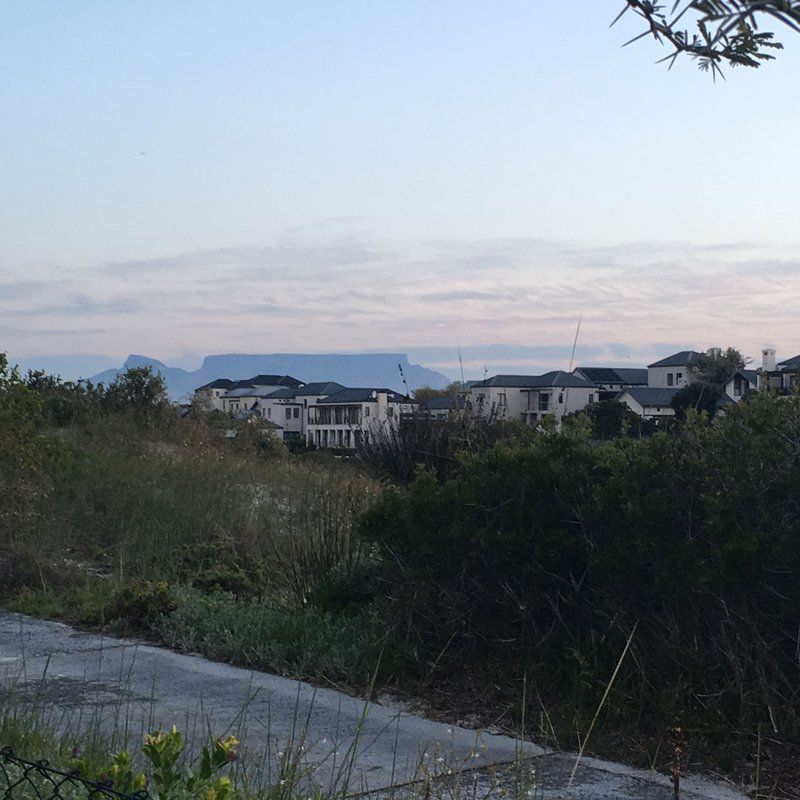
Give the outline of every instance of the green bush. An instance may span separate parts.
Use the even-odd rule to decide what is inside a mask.
[[[754,731],[760,725],[778,726],[784,734],[800,738],[800,666],[795,655],[800,606],[800,399],[761,395],[729,409],[712,424],[690,411],[686,423],[671,434],[597,442],[581,417],[567,423],[561,433],[543,432],[529,445],[499,445],[468,462],[442,486],[429,471],[420,473],[408,489],[391,489],[362,520],[362,536],[379,547],[383,558],[381,615],[394,637],[395,649],[410,656],[409,668],[424,676],[434,663],[442,671],[492,664],[506,673],[528,674],[568,706],[590,715],[634,625],[637,631],[629,657],[608,702],[621,723],[666,728],[676,720],[705,729]]]

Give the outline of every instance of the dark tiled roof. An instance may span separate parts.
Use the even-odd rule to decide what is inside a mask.
[[[413,402],[406,397],[389,389],[383,388],[346,388],[318,401],[318,404],[341,404],[352,403],[375,402],[377,393],[386,393],[388,396],[388,402],[403,403]]]
[[[234,386],[234,381],[226,378],[220,378],[215,380],[200,387],[198,387],[196,391],[219,388],[229,389]]]
[[[248,380],[248,383],[255,386],[284,386],[296,388],[303,386],[303,382],[291,376],[285,375],[259,374]]]
[[[264,395],[265,398],[274,399],[294,399],[296,394],[295,390],[285,387],[273,391],[268,393]]]
[[[229,388],[234,389],[253,388],[253,383],[249,380],[238,380],[233,382],[232,386]]]
[[[423,402],[422,405],[428,410],[451,410],[457,408],[463,408],[465,403],[464,397],[450,396],[448,397],[433,397]]]
[[[673,398],[680,390],[676,388],[650,387],[631,387],[622,391],[619,396],[628,395],[643,407],[669,407]]]
[[[631,385],[647,385],[648,376],[646,368],[615,368],[615,370],[622,380],[622,382]]]
[[[578,388],[594,388],[593,384],[571,373],[555,370],[538,376],[522,375],[498,375],[483,381],[474,384],[473,388],[512,388],[529,389],[553,387]]]
[[[750,383],[753,385],[757,385],[757,378],[758,374],[756,370],[738,369],[737,374],[743,377]]]
[[[732,404],[736,402],[726,393],[724,393],[717,402],[716,405],[717,408]]]
[[[325,382],[314,382],[306,384],[295,391],[295,396],[317,396],[330,395],[347,388],[341,384],[331,381]]]
[[[800,355],[798,355],[780,362],[778,364],[779,367],[800,367]]]
[[[589,381],[600,384],[611,384],[615,383],[627,385],[647,385],[647,369],[623,368],[583,367],[579,367],[574,372],[578,372]]]
[[[648,365],[649,368],[656,367],[672,367],[685,366],[694,362],[701,353],[694,351],[681,351]]]

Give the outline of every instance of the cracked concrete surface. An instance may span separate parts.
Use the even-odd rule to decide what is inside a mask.
[[[675,797],[668,777],[591,758],[583,758],[571,787],[566,791],[575,756],[556,752],[510,737],[445,725],[394,708],[274,675],[246,670],[134,641],[77,631],[65,625],[0,611],[0,683],[14,699],[58,711],[60,724],[76,728],[96,725],[126,731],[133,741],[152,728],[177,724],[196,745],[212,734],[236,733],[243,742],[242,767],[263,783],[278,781],[278,765],[288,747],[300,748],[310,779],[327,789],[341,784],[349,773],[349,792],[376,792],[426,775],[436,777],[444,795],[477,797],[514,792],[523,769],[526,788],[535,797],[569,797],[578,800],[668,800]],[[682,800],[740,800],[745,796],[728,786],[697,778],[684,778]]]

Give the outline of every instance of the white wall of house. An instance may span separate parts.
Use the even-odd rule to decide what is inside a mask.
[[[619,401],[625,404],[635,413],[644,419],[653,420],[669,417],[673,417],[675,413],[671,405],[661,406],[642,405],[628,393],[624,391],[618,398]]]
[[[737,374],[727,383],[724,390],[727,395],[736,402],[740,402],[749,392],[753,392],[757,390],[757,385],[752,384],[743,376]]]
[[[401,415],[413,412],[417,404],[389,402],[387,393],[378,392],[374,401],[333,404],[309,405],[306,426],[306,438],[309,443],[321,448],[336,449],[353,449],[357,447],[364,436],[380,434],[399,425]]]
[[[282,427],[282,438],[287,439],[302,435],[304,431],[304,409],[298,401],[286,398],[260,398],[257,405],[259,416]]]
[[[513,387],[471,387],[469,395],[469,399],[473,412],[482,416],[488,416],[493,415],[500,419],[511,420],[523,420],[528,408],[528,399],[524,389]]]
[[[692,382],[693,378],[690,372],[689,365],[682,366],[660,367],[648,367],[648,386],[659,388],[680,388]]]
[[[564,416],[580,411],[598,400],[598,389],[591,387],[542,387],[523,391],[526,396],[526,406],[524,418],[528,423],[533,424],[540,421],[546,417],[554,417],[559,424]]]

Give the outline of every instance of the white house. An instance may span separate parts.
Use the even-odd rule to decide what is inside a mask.
[[[644,419],[655,420],[673,417],[675,413],[671,405],[673,397],[678,393],[679,389],[674,387],[630,387],[622,391],[616,399],[625,404],[635,413]]]
[[[418,406],[406,396],[385,388],[346,388],[328,396],[320,398],[315,404],[309,405],[306,432],[307,441],[321,448],[338,449],[355,449],[367,437],[384,433],[400,424],[401,415],[412,413]]]
[[[681,351],[651,364],[647,368],[648,375],[647,386],[655,388],[681,388],[692,381],[691,367],[701,353],[694,351]]]
[[[738,402],[747,395],[758,390],[758,372],[755,370],[739,369],[728,382],[725,387],[724,393],[734,402]]]
[[[301,403],[295,399],[295,390],[288,388],[282,388],[258,397],[252,409],[262,418],[281,427],[281,439],[286,442],[299,439],[303,436],[305,412]]]
[[[203,401],[208,411],[218,410],[222,412],[224,404],[222,398],[225,393],[234,387],[235,382],[225,378],[221,378],[215,380],[200,387],[195,390],[195,396]]]
[[[558,370],[537,376],[511,375],[500,375],[475,383],[470,390],[470,401],[474,412],[483,415],[493,415],[500,419],[517,420],[533,424],[550,415],[560,422],[565,415],[576,412],[597,401],[599,390],[596,385],[574,374]]]
[[[770,390],[783,394],[787,394],[800,387],[800,355],[776,363],[776,354],[774,348],[763,348],[762,353],[762,367],[758,371],[758,390]]]
[[[281,375],[260,374],[248,379],[236,381],[229,391],[222,395],[222,411],[233,414],[243,410],[252,410],[257,400],[265,397],[273,392],[283,388],[295,389],[304,386],[303,382],[291,376]]]

